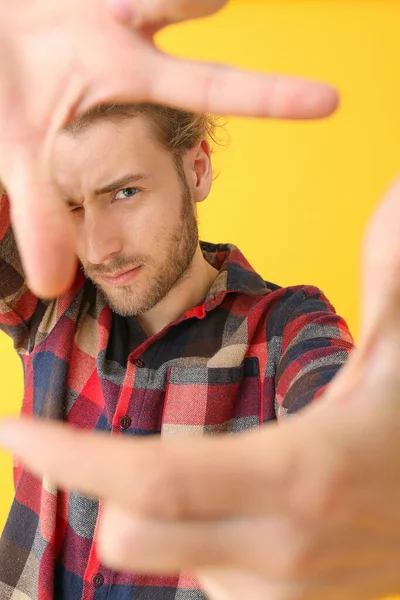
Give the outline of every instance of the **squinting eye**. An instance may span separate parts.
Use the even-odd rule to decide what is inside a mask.
[[[69,208],[69,212],[71,213],[75,213],[79,212],[84,208],[81,206],[73,206]]]
[[[115,199],[123,199],[130,198],[136,195],[139,191],[137,188],[131,187],[127,187],[129,188],[125,188],[116,194]]]

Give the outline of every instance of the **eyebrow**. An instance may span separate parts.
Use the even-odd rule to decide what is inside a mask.
[[[136,183],[141,180],[149,179],[149,176],[142,173],[136,174],[128,174],[111,182],[105,186],[99,189],[95,190],[95,195],[98,196],[105,194],[110,193],[129,184]]]
[[[137,182],[143,180],[148,180],[149,176],[143,173],[139,173],[135,174],[131,173],[119,178],[100,188],[95,190],[94,194],[97,196],[105,195],[129,185]],[[65,200],[67,206],[70,207],[78,206],[81,204],[69,199]]]

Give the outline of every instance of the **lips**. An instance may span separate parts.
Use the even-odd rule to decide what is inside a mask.
[[[141,268],[142,267],[135,267],[135,268],[128,270],[115,275],[107,275],[109,276],[102,275],[101,278],[104,282],[110,285],[123,285],[128,283],[135,277],[136,277]]]
[[[109,274],[103,275],[101,276],[110,279],[116,279],[130,272],[131,271],[136,269],[138,267],[135,267],[124,271],[122,271],[119,273],[113,274]]]

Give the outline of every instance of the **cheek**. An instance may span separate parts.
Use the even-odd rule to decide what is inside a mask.
[[[166,202],[152,210],[146,211],[146,214],[142,214],[132,225],[132,232],[134,232],[135,238],[140,240],[141,248],[149,250],[155,247],[161,248],[170,241],[171,236],[175,231],[179,223],[179,214],[169,208]]]

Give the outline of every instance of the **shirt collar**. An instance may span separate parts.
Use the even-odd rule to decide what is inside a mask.
[[[208,293],[205,299],[205,307],[207,311],[219,304],[228,293],[242,293],[253,296],[263,296],[271,292],[266,283],[262,278],[253,268],[237,247],[231,244],[215,244],[201,241],[200,244],[204,257],[219,273]]]

